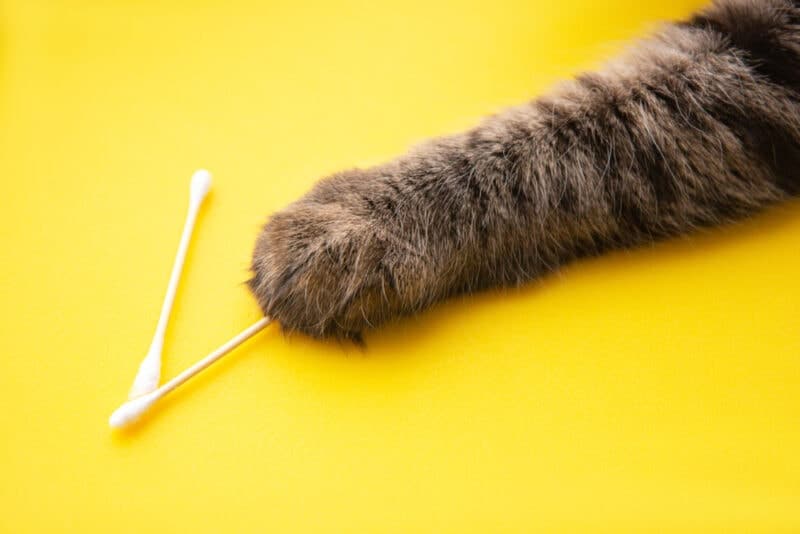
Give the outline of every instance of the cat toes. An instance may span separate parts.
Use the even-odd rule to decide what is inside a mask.
[[[321,203],[300,201],[273,216],[264,227],[257,241],[252,263],[253,276],[249,285],[264,313],[276,319],[286,330],[303,332],[315,337],[334,337],[358,339],[363,330],[384,322],[399,306],[396,281],[392,271],[392,261],[396,253],[376,222],[353,213],[351,209],[338,203]]]

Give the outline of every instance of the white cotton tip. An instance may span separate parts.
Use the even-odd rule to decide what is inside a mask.
[[[113,412],[109,419],[109,425],[113,428],[122,428],[138,420],[145,411],[159,398],[156,392],[152,392],[146,395],[129,401],[120,406],[117,410]]]
[[[134,399],[150,393],[154,391],[158,388],[160,380],[160,366],[152,365],[156,363],[161,363],[146,359],[143,362],[129,392],[129,399]]]
[[[150,393],[159,387],[162,363],[162,340],[160,336],[156,336],[153,340],[147,354],[140,365],[128,396],[131,400]]]
[[[191,179],[190,190],[190,194],[193,200],[198,202],[203,200],[209,191],[212,185],[211,174],[210,172],[204,169],[198,169],[193,175]]]

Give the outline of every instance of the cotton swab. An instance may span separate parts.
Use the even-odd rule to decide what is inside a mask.
[[[140,366],[129,393],[129,399],[133,399],[153,392],[159,385],[162,363],[162,353],[164,337],[168,320],[171,312],[183,266],[199,209],[211,186],[211,175],[208,170],[200,169],[193,174],[190,185],[190,202],[182,234],[174,262],[167,289],[154,336],[148,351]]]
[[[218,360],[251,337],[266,327],[271,322],[271,318],[264,317],[199,361],[157,389],[130,400],[122,405],[110,415],[109,424],[112,428],[122,428],[134,422],[157,401]]]

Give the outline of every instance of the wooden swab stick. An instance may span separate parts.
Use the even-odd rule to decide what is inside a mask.
[[[211,365],[270,324],[272,318],[264,317],[199,361],[157,389],[139,397],[130,400],[122,405],[110,416],[109,423],[112,428],[122,428],[134,422],[157,401],[200,372]]]
[[[182,234],[170,277],[167,289],[154,336],[147,354],[141,363],[139,369],[129,393],[129,398],[133,399],[154,391],[159,386],[162,363],[162,351],[165,332],[175,297],[179,281],[198,212],[211,186],[211,176],[208,171],[201,169],[193,174],[190,185],[190,202]]]

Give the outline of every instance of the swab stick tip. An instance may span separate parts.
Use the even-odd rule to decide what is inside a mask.
[[[208,170],[202,169],[198,169],[193,175],[191,179],[190,191],[193,199],[200,200],[206,196],[211,187],[212,182],[211,178],[211,174]]]
[[[149,393],[157,389],[160,383],[161,367],[161,349],[160,344],[154,350],[153,346],[142,362],[129,392],[129,399],[133,399]]]
[[[126,402],[113,412],[109,419],[109,425],[113,428],[122,428],[127,426],[138,420],[141,416],[159,397],[158,390]]]

